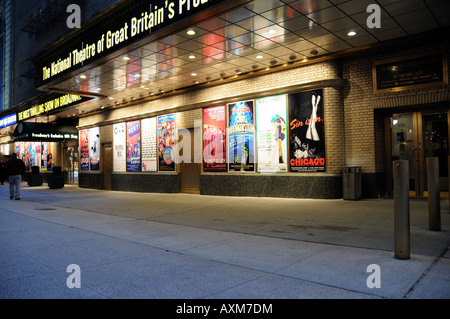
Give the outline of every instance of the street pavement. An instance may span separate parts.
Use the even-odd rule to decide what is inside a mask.
[[[23,182],[21,200],[9,200],[8,184],[0,186],[0,299],[169,299],[198,300],[341,299],[450,299],[450,219],[448,199],[441,200],[441,231],[428,231],[428,204],[426,200],[410,200],[410,259],[395,259],[394,230],[394,199],[381,199],[352,201],[340,199],[333,200],[262,198],[121,192],[86,189],[68,185],[61,189],[51,189],[46,186],[29,187]]]

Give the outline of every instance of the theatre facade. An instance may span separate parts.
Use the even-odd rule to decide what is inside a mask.
[[[371,26],[369,22],[377,21],[377,10],[367,11],[367,1],[348,1],[347,5],[334,1],[244,1],[182,0],[121,2],[44,51],[34,61],[39,72],[37,88],[58,95],[40,103],[38,110],[22,107],[17,110],[17,127],[45,116],[47,125],[73,124],[77,128],[75,145],[70,131],[61,145],[61,164],[71,157],[71,168],[77,178],[71,180],[84,188],[142,192],[183,192],[210,195],[254,196],[296,198],[342,198],[347,186],[345,174],[351,173],[362,194],[350,199],[385,197],[393,195],[392,162],[399,159],[409,160],[410,193],[412,197],[427,197],[427,157],[438,157],[441,197],[448,197],[449,134],[448,21],[442,10],[447,4],[411,9],[411,18],[404,18],[406,8],[380,7],[380,26]],[[6,147],[10,149],[35,140],[16,136]],[[33,135],[41,144],[50,131]]]

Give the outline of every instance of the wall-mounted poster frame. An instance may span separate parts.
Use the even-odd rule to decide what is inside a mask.
[[[153,172],[157,172],[158,168],[157,143],[157,121],[156,117],[152,117],[141,120],[141,145],[142,155],[142,171]]]
[[[374,62],[372,67],[373,83],[373,88],[374,94],[394,92],[431,87],[444,85],[448,85],[448,68],[447,53],[444,51],[439,51],[423,54],[418,54],[402,57],[383,60]]]
[[[203,109],[203,172],[227,172],[226,153],[226,105],[221,106],[211,107]]]
[[[290,172],[326,172],[325,145],[325,138],[323,89],[288,95],[289,111],[289,151],[290,157],[289,168]]]
[[[126,147],[126,122],[121,122],[123,123],[118,123],[113,125],[113,146],[114,150],[113,161],[113,171],[118,172],[126,172],[126,154],[127,156]]]
[[[90,167],[89,152],[89,129],[84,129],[86,130],[81,130],[79,131],[80,137],[79,136],[80,150],[80,170],[83,171],[89,171]]]
[[[48,144],[50,144],[50,142],[42,142],[42,147],[41,166],[41,171],[47,171],[48,169],[48,165],[50,164],[51,166],[51,156],[49,152]]]
[[[89,152],[90,170],[93,171],[99,171],[100,169],[100,127],[97,127],[89,129]]]
[[[255,100],[256,106],[255,112],[256,118],[256,133],[257,167],[257,172],[262,173],[276,173],[288,171],[288,155],[287,132],[287,95],[279,95]]]
[[[127,122],[127,137],[126,135],[127,143],[127,172],[141,172],[141,162],[140,139],[141,135],[140,128],[140,120],[135,121]]]
[[[159,171],[176,171],[175,160],[175,149],[174,149],[176,140],[175,119],[175,114],[168,114],[170,115],[159,116],[157,119],[158,141],[158,149],[159,167]]]
[[[227,135],[228,145],[227,153],[228,159],[228,172],[255,172],[255,137],[254,108],[254,100],[248,100],[227,104],[228,124],[228,137]]]

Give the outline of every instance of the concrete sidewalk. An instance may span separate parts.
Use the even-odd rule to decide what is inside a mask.
[[[66,185],[63,189],[50,189],[46,186],[30,188],[23,183],[21,201],[9,200],[8,185],[0,186],[0,298],[64,299],[82,298],[235,299],[306,299],[310,298],[323,299],[446,299],[450,298],[450,218],[448,200],[441,200],[441,219],[442,231],[428,231],[427,200],[410,200],[411,258],[407,260],[394,259],[394,222],[393,199],[350,201],[207,196],[184,194],[157,194],[102,191],[86,189]],[[67,267],[73,263],[80,267],[81,288],[68,288],[66,282],[71,273],[67,272]],[[369,288],[366,281],[373,282],[374,275],[366,269],[373,264],[379,265],[381,288]]]

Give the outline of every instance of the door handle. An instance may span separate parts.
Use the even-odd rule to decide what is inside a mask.
[[[424,162],[425,158],[424,154],[424,150],[423,148],[419,148],[419,160],[422,162]]]

